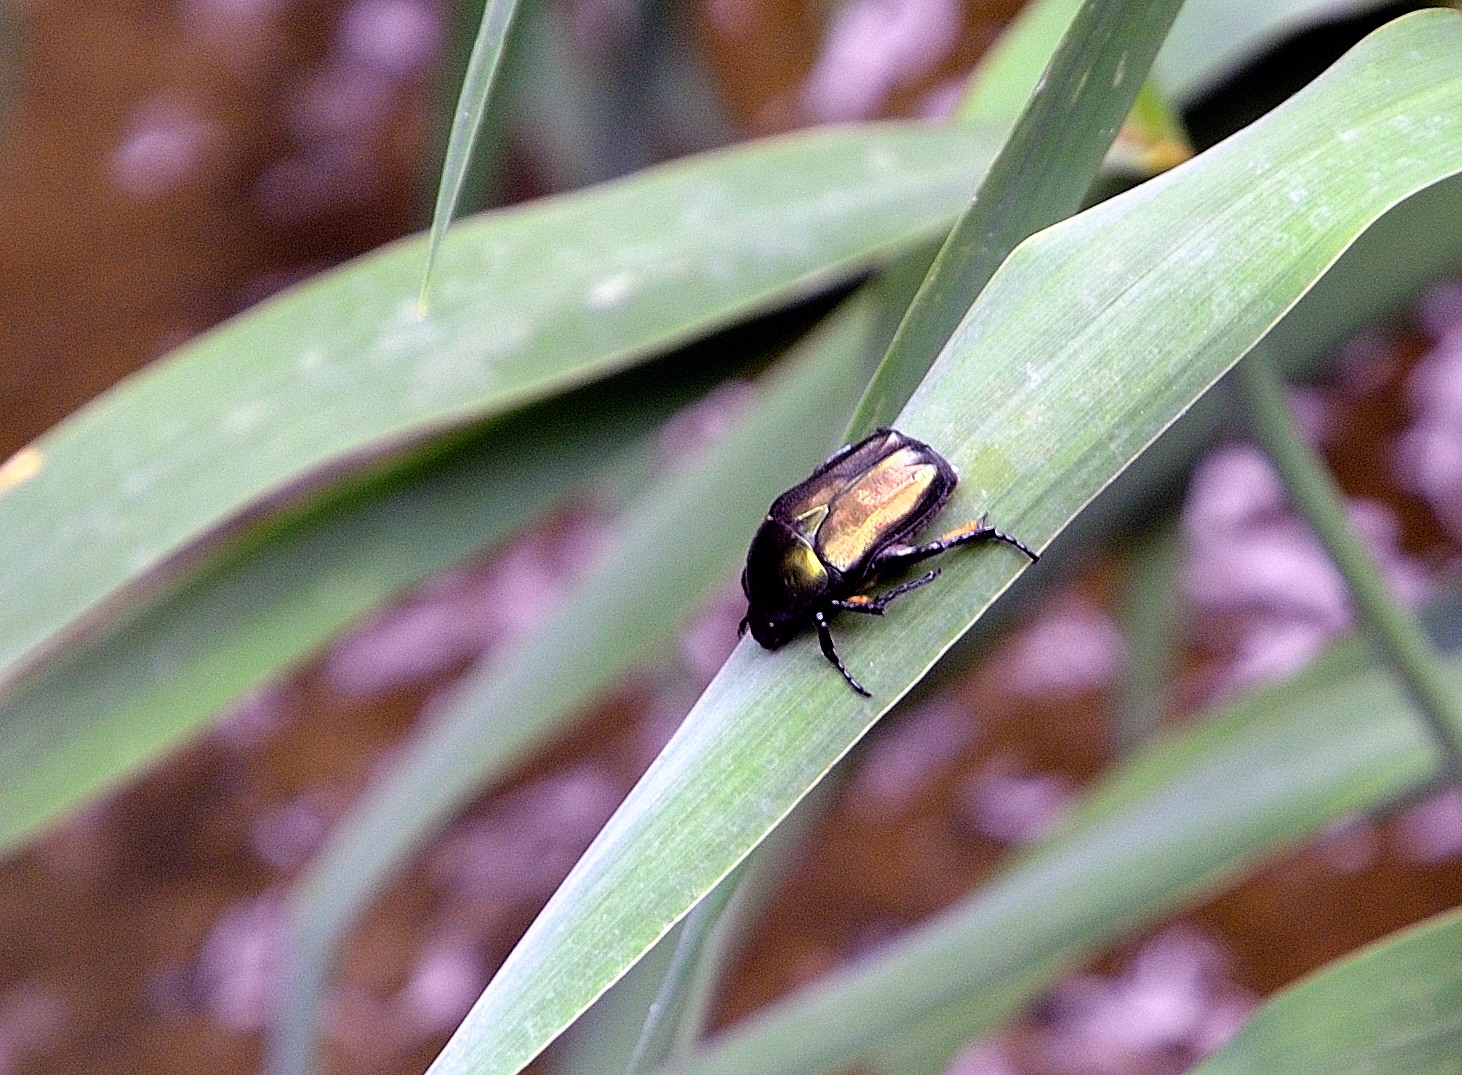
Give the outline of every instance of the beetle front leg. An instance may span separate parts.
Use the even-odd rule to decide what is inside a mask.
[[[871,693],[860,684],[847,669],[836,652],[830,628],[825,613],[819,610],[813,614],[822,652],[826,659],[832,663],[856,692],[865,697],[871,697]]]
[[[884,550],[874,561],[874,566],[881,568],[913,564],[959,546],[986,540],[994,540],[1008,545],[1022,552],[1033,562],[1038,561],[1039,555],[1018,539],[986,524],[989,516],[982,514],[978,519],[927,543],[913,546],[897,545]]]
[[[890,602],[895,598],[934,581],[940,574],[939,569],[933,569],[918,578],[903,583],[879,595],[858,595],[850,598],[830,600],[828,604],[841,610],[881,616]]]

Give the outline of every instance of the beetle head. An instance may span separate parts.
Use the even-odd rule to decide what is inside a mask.
[[[779,648],[796,635],[801,627],[801,622],[762,614],[754,609],[748,609],[748,614],[742,622],[745,628],[749,630],[755,640],[763,647],[770,650]]]
[[[786,643],[803,627],[819,601],[825,596],[831,581],[826,569],[805,537],[784,522],[770,518],[765,519],[752,541],[742,579],[742,587],[750,605],[743,625],[764,648],[775,649]]]
[[[797,632],[799,624],[788,617],[769,614],[763,609],[758,608],[752,596],[753,591],[744,568],[741,579],[742,588],[750,603],[746,616],[741,620],[738,629],[738,636],[744,636],[749,630],[756,641],[766,649],[777,649],[791,639]]]

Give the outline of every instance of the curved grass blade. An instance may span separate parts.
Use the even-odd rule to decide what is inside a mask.
[[[716,382],[720,364],[701,361],[701,376],[670,378],[654,366],[528,409],[405,472],[279,525],[128,616],[124,622],[28,679],[0,704],[0,852],[15,846],[51,819],[115,785],[203,727],[216,711],[311,651],[355,618],[378,606],[396,591],[489,546],[590,475],[611,472],[661,420]]]
[[[645,657],[671,642],[679,624],[744,554],[746,536],[737,524],[760,513],[778,492],[828,454],[883,342],[874,334],[876,309],[867,290],[835,313],[798,348],[801,356],[777,376],[769,394],[725,442],[710,449],[687,470],[659,483],[629,509],[613,547],[536,629],[468,675],[409,746],[397,766],[347,817],[300,881],[293,911],[285,971],[285,998],[272,1047],[271,1071],[280,1075],[306,1071],[323,979],[342,936],[366,903],[421,842],[478,790],[569,724],[579,709]]]
[[[1194,1069],[1193,1075],[1263,1075],[1279,1071],[1294,1075],[1453,1075],[1462,1057],[1462,912],[1453,912],[1402,932],[1322,970],[1270,999],[1221,1050]]]
[[[0,691],[153,572],[220,525],[318,471],[505,412],[622,369],[659,350],[853,274],[947,223],[993,150],[979,133],[908,125],[818,132],[687,160],[617,183],[462,223],[444,249],[432,319],[417,318],[414,296],[421,241],[406,241],[317,278],[208,333],[80,410],[0,469]]]
[[[855,441],[878,427],[890,424],[924,376],[982,288],[1019,241],[1077,211],[1138,93],[1151,63],[1183,0],[1087,0],[1076,14],[1012,132],[938,254],[853,417],[846,440]]]
[[[1452,778],[1462,777],[1462,710],[1445,684],[1434,654],[1417,622],[1391,591],[1369,553],[1347,519],[1345,498],[1319,454],[1304,440],[1266,348],[1257,349],[1237,370],[1234,378],[1246,402],[1250,428],[1280,475],[1288,500],[1312,529],[1348,588],[1350,600],[1374,645],[1385,655],[1420,717],[1428,724],[1441,750],[1447,755]]]
[[[560,1075],[624,1075],[642,1040],[644,1028],[651,1011],[661,998],[663,985],[685,928],[684,922],[671,931],[561,1038],[555,1044],[546,1061]]]
[[[1156,180],[1025,241],[992,280],[899,420],[908,432],[940,447],[965,476],[946,511],[951,519],[975,518],[986,506],[1001,526],[1040,548],[1279,320],[1371,222],[1403,198],[1462,170],[1462,16],[1427,11],[1398,21],[1368,38],[1311,87],[1241,134]],[[792,806],[972,623],[1021,567],[999,547],[946,559],[943,580],[899,610],[897,632],[882,624],[840,624],[843,656],[876,694],[872,703],[851,694],[806,638],[770,655],[743,643],[509,958],[432,1067],[433,1075],[514,1075],[747,854]]]

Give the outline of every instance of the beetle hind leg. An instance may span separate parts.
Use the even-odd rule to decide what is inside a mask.
[[[1039,555],[1020,540],[988,524],[988,516],[983,514],[978,519],[953,530],[928,543],[911,546],[893,546],[883,552],[876,560],[877,565],[884,566],[913,564],[956,547],[981,541],[993,540],[1011,546],[1024,554],[1033,562],[1039,561]]]
[[[925,585],[935,580],[940,574],[939,569],[933,569],[918,578],[902,583],[878,595],[858,595],[845,599],[832,600],[828,602],[831,606],[847,611],[881,616],[890,602],[895,598]]]
[[[856,680],[846,667],[836,652],[829,624],[825,615],[821,610],[813,614],[822,652],[826,659],[833,664],[853,689],[859,694],[865,697],[871,697],[871,693]]]

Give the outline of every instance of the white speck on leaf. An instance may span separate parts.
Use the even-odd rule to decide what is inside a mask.
[[[885,175],[893,171],[898,163],[898,157],[886,147],[878,146],[865,153],[864,158],[865,167],[870,175]]]
[[[262,401],[256,400],[234,408],[225,415],[223,421],[224,430],[235,436],[243,436],[253,431],[265,416],[265,407]]]
[[[636,274],[629,271],[623,271],[596,282],[590,289],[586,297],[588,306],[594,309],[610,309],[620,305],[632,294],[640,282]]]

